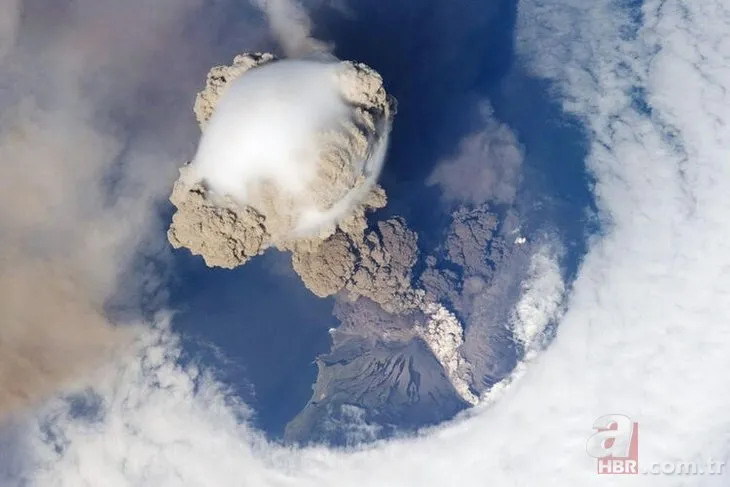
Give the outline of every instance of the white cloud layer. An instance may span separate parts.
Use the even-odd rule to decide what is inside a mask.
[[[293,450],[266,443],[247,427],[211,381],[172,365],[179,348],[163,326],[142,340],[135,357],[98,387],[106,401],[103,420],[89,424],[55,410],[56,437],[66,439],[60,454],[37,438],[38,468],[30,473],[37,485],[174,486],[334,486],[555,485],[728,485],[725,477],[596,476],[594,462],[584,449],[595,418],[608,413],[626,413],[641,424],[640,462],[727,460],[730,449],[730,394],[725,376],[730,367],[730,273],[728,269],[730,227],[729,102],[730,74],[729,13],[720,0],[647,0],[643,7],[643,26],[632,26],[632,17],[614,2],[573,0],[541,3],[536,0],[521,1],[517,37],[519,52],[537,74],[551,79],[567,110],[578,115],[587,126],[592,145],[588,162],[596,178],[595,193],[607,230],[593,242],[571,293],[555,342],[533,362],[526,374],[495,403],[416,438],[377,444],[360,451]],[[631,99],[644,92],[645,105]]]
[[[514,308],[510,321],[515,338],[524,346],[526,358],[531,359],[544,345],[543,340],[547,327],[558,319],[565,293],[565,287],[555,250],[546,244],[532,255],[528,275],[522,286],[522,293]]]

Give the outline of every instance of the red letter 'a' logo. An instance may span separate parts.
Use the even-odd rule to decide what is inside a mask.
[[[589,455],[598,459],[597,474],[638,474],[638,423],[632,421],[629,417],[624,415],[613,414],[600,417],[594,422],[593,429],[597,431],[588,439],[586,448]]]

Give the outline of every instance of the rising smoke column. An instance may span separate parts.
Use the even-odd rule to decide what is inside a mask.
[[[318,53],[331,52],[332,46],[313,37],[311,33],[312,29],[312,20],[299,2],[295,0],[252,0],[252,4],[258,7],[266,16],[270,27],[280,46],[288,58],[296,58]]]
[[[173,247],[185,247],[204,258],[208,265],[231,268],[244,264],[270,247],[311,254],[337,232],[343,232],[359,242],[365,238],[365,211],[384,207],[385,193],[375,183],[383,164],[393,112],[391,99],[385,92],[381,77],[367,66],[348,62],[279,60],[268,54],[238,55],[231,67],[215,67],[209,75],[206,89],[198,96],[195,108],[197,118],[204,132],[195,159],[182,169],[170,199],[177,208],[168,235]]]

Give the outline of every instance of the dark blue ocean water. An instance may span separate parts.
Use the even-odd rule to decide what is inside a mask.
[[[388,159],[381,180],[389,196],[389,205],[381,215],[402,214],[420,235],[420,244],[426,252],[439,242],[449,216],[439,204],[439,189],[423,185],[426,178],[441,160],[457,152],[460,140],[482,124],[479,102],[490,101],[497,119],[513,128],[525,150],[524,179],[517,199],[526,234],[550,230],[566,245],[565,274],[569,278],[575,274],[586,247],[586,236],[596,229],[590,215],[593,206],[589,177],[585,170],[586,138],[578,123],[562,113],[557,103],[550,99],[546,82],[530,77],[515,59],[513,40],[516,11],[515,0],[350,0],[348,13],[329,9],[312,11],[318,37],[335,43],[338,57],[368,63],[383,75],[387,88],[399,101]],[[169,302],[178,312],[172,326],[185,337],[186,359],[220,366],[220,378],[256,409],[255,424],[273,437],[280,437],[284,426],[307,403],[316,374],[313,359],[330,348],[328,329],[336,324],[332,314],[332,301],[315,298],[288,269],[284,254],[268,254],[234,271],[211,269],[185,251],[175,251]]]

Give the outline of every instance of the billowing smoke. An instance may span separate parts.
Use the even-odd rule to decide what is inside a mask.
[[[386,94],[381,77],[365,65],[348,62],[300,60],[277,60],[269,54],[239,55],[231,67],[215,67],[209,75],[206,89],[197,97],[196,116],[204,132],[195,159],[182,169],[170,199],[178,209],[169,230],[169,238],[174,247],[185,247],[204,258],[208,265],[233,268],[273,247],[294,252],[295,267],[310,277],[324,246],[330,248],[342,247],[348,255],[352,253],[350,242],[362,243],[366,237],[365,212],[385,205],[384,192],[375,184],[383,163],[393,114],[392,99]],[[344,286],[320,283],[321,279],[304,277],[318,295],[331,295]],[[342,260],[338,274],[349,274],[355,266]]]

